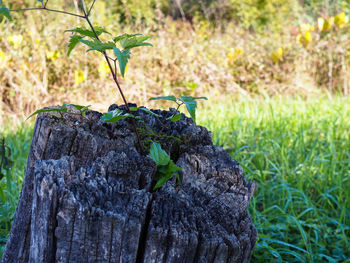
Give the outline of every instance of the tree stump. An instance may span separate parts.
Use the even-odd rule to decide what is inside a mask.
[[[257,232],[247,212],[248,205],[256,188],[256,183],[247,183],[239,164],[228,155],[221,147],[213,146],[210,133],[203,127],[197,125],[184,115],[178,123],[165,120],[175,111],[171,108],[170,111],[154,111],[163,117],[159,119],[139,109],[135,114],[144,120],[138,124],[144,142],[150,134],[147,130],[157,134],[164,133],[158,139],[177,165],[182,168],[182,185],[177,185],[174,178],[159,189],[153,192],[154,180],[157,168],[152,159],[137,150],[137,142],[129,119],[123,119],[114,124],[100,121],[101,114],[94,111],[88,111],[85,117],[64,113],[64,119],[55,118],[48,113],[41,113],[36,121],[25,177],[19,203],[5,251],[2,259],[2,263],[53,262],[236,262],[249,262],[257,236]],[[169,123],[165,130],[160,121]],[[118,105],[112,105],[109,110],[115,109]],[[118,108],[125,110],[124,105]]]

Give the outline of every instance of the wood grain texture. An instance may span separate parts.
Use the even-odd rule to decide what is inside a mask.
[[[179,122],[169,124],[169,128],[164,130],[165,134],[159,138],[162,146],[182,169],[183,185],[176,185],[174,180],[170,180],[158,191],[152,192],[157,166],[146,154],[138,152],[135,146],[136,140],[129,120],[122,120],[115,124],[107,124],[100,121],[100,113],[89,111],[86,119],[75,115],[65,115],[65,120],[59,120],[43,113],[37,118],[24,182],[19,203],[7,245],[1,262],[134,262],[249,262],[257,237],[257,233],[247,212],[248,205],[256,188],[256,184],[246,182],[241,166],[220,147],[212,146],[211,135],[204,127],[198,126],[183,115]],[[143,118],[145,122],[137,124],[142,130],[153,129],[157,135],[163,128],[158,119],[142,111],[135,113]],[[163,123],[174,111],[157,111]],[[142,139],[147,140],[147,131]],[[112,105],[110,110],[118,106]]]

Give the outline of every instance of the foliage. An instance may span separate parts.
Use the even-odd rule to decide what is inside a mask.
[[[110,122],[115,123],[120,120],[123,119],[127,118],[134,117],[132,114],[128,113],[124,113],[124,111],[117,108],[117,109],[108,112],[103,114],[103,116],[101,118],[102,121],[106,122]]]
[[[180,98],[175,98],[177,97],[170,95],[172,96],[165,96],[153,97],[149,99],[152,100],[166,100],[175,102],[178,106],[176,112],[179,108],[180,106],[185,105],[187,110],[189,113],[194,122],[196,121],[196,113],[197,101],[195,100],[202,99],[207,100],[207,97],[203,97],[181,96]],[[172,121],[176,121],[180,119],[182,114],[176,113],[170,117],[168,118]]]
[[[157,165],[157,172],[156,179],[157,181],[153,189],[154,190],[158,189],[174,176],[174,173],[176,173],[176,177],[178,181],[179,184],[180,182],[180,178],[177,172],[182,170],[180,167],[176,166],[174,162],[171,160],[169,155],[162,149],[160,144],[158,143],[153,142],[150,148],[150,151],[149,156]]]
[[[152,44],[145,42],[151,36],[143,36],[140,34],[124,34],[113,38],[113,41],[105,42],[101,42],[97,37],[103,33],[111,34],[101,27],[97,27],[92,30],[80,27],[76,27],[78,28],[67,30],[65,32],[72,32],[74,35],[69,38],[71,38],[68,47],[68,57],[79,42],[88,46],[89,48],[86,52],[93,51],[98,51],[103,53],[107,50],[113,50],[117,60],[112,60],[114,61],[118,60],[121,74],[124,77],[127,64],[130,57],[130,50],[133,48],[143,46],[152,46]],[[115,44],[119,42],[123,49],[122,52]],[[91,40],[83,39],[86,37],[90,38]]]
[[[86,116],[86,112],[89,108],[92,105],[84,106],[75,104],[65,103],[60,107],[56,108],[43,109],[39,110],[38,110],[31,114],[27,119],[27,120],[36,115],[40,113],[51,112],[58,112],[60,115],[62,119],[63,117],[62,112],[67,112],[71,114],[75,114],[74,112],[70,111],[69,111],[68,107],[70,106],[79,111],[80,114],[84,117]],[[57,117],[54,115],[53,115],[53,116]]]

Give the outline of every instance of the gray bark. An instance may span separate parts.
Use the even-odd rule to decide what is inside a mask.
[[[1,262],[167,262],[249,262],[258,235],[247,212],[248,205],[256,188],[256,184],[247,182],[239,164],[228,155],[221,147],[213,146],[210,133],[204,128],[196,125],[183,115],[179,122],[169,124],[171,128],[163,130],[166,136],[160,137],[162,146],[182,169],[183,184],[177,186],[174,180],[169,180],[160,190],[152,191],[157,166],[146,154],[138,152],[136,148],[136,139],[128,120],[122,120],[115,124],[107,124],[99,121],[100,113],[89,111],[86,119],[75,115],[66,115],[64,120],[53,118],[48,114],[40,114],[36,122],[21,196],[5,251]],[[138,110],[137,114],[146,121],[138,125],[145,130],[149,128],[158,133],[162,130],[162,126],[154,116]],[[161,115],[164,123],[173,112],[157,111]],[[110,110],[118,106],[112,105]]]

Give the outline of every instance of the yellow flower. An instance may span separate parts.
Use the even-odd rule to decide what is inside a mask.
[[[55,61],[59,56],[60,58],[60,52],[58,51],[47,51],[46,54],[47,59],[52,60],[50,61]]]
[[[110,69],[108,65],[105,61],[102,60],[99,62],[98,71],[101,78],[105,78],[107,75],[108,74],[110,73]]]
[[[312,41],[312,36],[310,32],[308,31],[304,32],[306,33],[301,34],[300,33],[297,37],[298,42],[303,45],[304,48],[307,48],[308,46]]]
[[[78,85],[83,82],[84,82],[85,78],[84,73],[81,71],[75,70],[74,73],[75,84]]]
[[[5,60],[5,53],[4,52],[0,50],[0,61],[3,60]]]
[[[271,58],[273,62],[277,64],[278,63],[283,60],[283,51],[282,47],[281,47],[277,49],[272,51],[270,55]]]
[[[318,26],[319,32],[320,30],[323,34],[324,33],[331,29],[332,26],[334,22],[334,17],[331,17],[327,19],[325,19],[321,17],[319,17],[317,21],[318,22]]]
[[[309,31],[314,31],[315,29],[314,25],[308,24],[309,23],[305,24],[301,24],[300,27],[300,31],[304,32]]]
[[[0,68],[6,67],[5,66],[6,62],[6,58],[5,54],[1,49],[0,51]]]
[[[243,50],[240,48],[231,48],[227,55],[228,60],[230,61],[234,61],[238,56],[243,54]]]
[[[9,35],[7,38],[8,42],[16,48],[18,48],[21,44],[23,40],[23,36],[21,35]]]
[[[39,44],[40,43],[40,39],[35,39],[35,44]]]
[[[338,14],[334,17],[334,22],[336,26],[340,28],[342,27],[349,22],[349,20],[348,16],[346,16],[345,12],[342,12]]]

